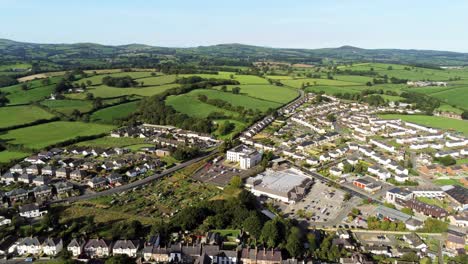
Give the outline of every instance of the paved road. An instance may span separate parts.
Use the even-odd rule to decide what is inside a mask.
[[[56,203],[73,202],[90,199],[96,198],[102,196],[111,195],[117,193],[122,192],[138,187],[145,185],[151,182],[159,179],[163,177],[171,174],[178,170],[182,169],[186,167],[204,159],[210,156],[217,154],[217,150],[214,150],[202,156],[185,162],[164,171],[160,173],[149,176],[140,180],[110,189],[99,192],[86,194],[79,196],[70,197],[65,199],[57,200],[49,202],[52,203]]]

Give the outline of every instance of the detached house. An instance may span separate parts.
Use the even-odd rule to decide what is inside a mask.
[[[74,238],[68,245],[67,248],[67,250],[71,252],[73,257],[77,257],[81,255],[84,251],[84,249],[83,251],[85,243],[83,240]]]
[[[89,257],[94,258],[101,258],[110,256],[111,250],[111,243],[106,241],[102,239],[91,239],[85,244],[84,249],[84,251]]]
[[[55,176],[55,168],[52,166],[49,165],[44,167],[41,169],[42,176],[43,175]]]
[[[104,187],[107,183],[107,181],[105,177],[101,177],[97,176],[88,181],[87,184],[89,186],[92,188],[97,188]]]
[[[63,243],[62,239],[58,238],[48,238],[43,242],[42,247],[43,253],[49,256],[54,256],[58,254],[63,248]]]
[[[141,244],[139,240],[117,240],[114,244],[112,249],[113,255],[126,255],[130,257],[135,258],[139,249],[141,246]]]
[[[75,181],[79,181],[83,180],[86,176],[86,171],[77,169],[73,171],[70,174],[70,179]]]
[[[47,211],[41,211],[38,205],[36,204],[25,204],[27,205],[20,206],[19,209],[19,215],[26,218],[35,218],[40,217],[47,213]]]
[[[37,237],[28,237],[24,238],[20,238],[18,242],[16,250],[17,250],[18,255],[23,255],[21,256],[28,255],[40,255],[42,251],[42,245],[40,241]]]
[[[46,185],[41,185],[43,186],[38,186],[33,189],[33,192],[36,199],[46,197],[48,197],[52,195],[52,188]]]
[[[61,178],[68,178],[69,176],[69,169],[65,167],[62,167],[56,170],[56,177]]]
[[[69,191],[73,190],[73,184],[65,181],[66,182],[59,182],[53,185],[56,189],[58,195],[59,194],[65,193]]]
[[[30,166],[26,168],[26,173],[34,175],[38,175],[41,174],[41,168],[37,165],[30,165]]]

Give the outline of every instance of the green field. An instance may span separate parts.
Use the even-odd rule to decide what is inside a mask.
[[[125,96],[129,95],[150,96],[161,93],[171,88],[178,87],[178,84],[167,84],[165,85],[150,86],[127,88],[120,88],[110,87],[105,85],[93,86],[88,89],[86,93],[91,93],[95,96],[93,97],[109,98]],[[78,94],[72,94],[66,96],[73,99],[83,99],[87,96],[83,92]]]
[[[468,109],[468,86],[463,86],[465,87],[459,87],[446,90],[430,94],[431,97],[434,97],[439,99],[443,102],[451,105],[455,105],[460,107],[464,109]]]
[[[18,106],[4,107],[0,107],[0,128],[4,128],[9,127],[31,123],[38,120],[46,119],[50,119],[55,116],[39,107],[30,105],[28,106]]]
[[[255,98],[283,104],[287,103],[291,101],[297,97],[299,93],[293,89],[285,87],[270,85],[228,85],[226,90],[230,91],[234,87],[240,87],[240,94]],[[216,87],[214,88],[218,89],[221,87]]]
[[[30,153],[23,152],[9,151],[5,150],[0,152],[0,163],[6,163],[12,160],[24,158],[30,155]]]
[[[416,80],[421,80],[446,81],[450,78],[456,77],[460,77],[464,79],[468,79],[468,71],[462,70],[452,71],[454,70],[432,69],[424,68],[408,66],[404,65],[393,64],[373,63],[363,63],[359,64],[355,64],[351,66],[339,66],[338,68],[342,70],[349,69],[355,71],[370,71],[372,67],[374,71],[382,76],[387,75],[390,77],[396,77],[401,79]],[[388,69],[390,65],[393,69],[392,70]],[[409,68],[409,70],[405,70],[405,67]]]
[[[230,76],[233,75],[233,80],[238,80],[241,85],[246,84],[268,84],[268,81],[265,79],[257,76],[251,75],[236,75],[235,73],[229,72],[220,72],[217,74],[180,74],[179,77],[199,76],[203,78],[210,79],[208,78],[223,79],[231,79]]]
[[[91,115],[91,121],[95,122],[112,124],[114,120],[116,120],[127,117],[131,114],[135,112],[137,109],[138,100],[133,102],[131,102],[105,108],[99,110],[95,112]]]
[[[98,135],[109,131],[114,127],[107,125],[77,122],[72,122],[58,121],[49,123],[23,128],[8,131],[7,133],[0,135],[0,139],[5,140],[9,143],[12,144],[22,145],[28,148],[38,150],[46,147],[82,136],[89,136]]]
[[[62,113],[66,115],[70,115],[75,109],[80,111],[81,113],[85,113],[91,111],[93,106],[91,102],[90,101],[80,100],[46,100],[41,102],[41,104],[48,107],[52,110]]]
[[[305,79],[300,79],[282,80],[280,81],[284,84],[295,88],[301,88],[303,83],[305,87],[306,86],[324,85],[327,86],[348,86],[361,85],[364,83],[355,82],[343,81],[339,80],[319,79],[307,78]]]
[[[107,76],[118,77],[130,76],[131,77],[135,79],[138,79],[147,77],[151,77],[151,72],[145,71],[141,71],[139,72],[121,72],[105,74],[99,74],[78,80],[76,83],[86,83],[88,80],[92,82],[92,85],[98,85],[102,84],[102,79]],[[137,80],[138,82],[141,80]]]
[[[195,100],[198,100],[198,95],[206,95],[210,99],[220,99],[228,102],[234,106],[241,106],[247,109],[257,109],[264,112],[270,108],[279,108],[282,104],[274,102],[259,99],[244,95],[238,94],[234,94],[230,92],[224,92],[216,90],[198,89],[199,90],[194,90],[188,93],[180,96],[186,96],[191,97]]]
[[[170,96],[166,99],[166,103],[171,106],[177,111],[191,116],[200,118],[204,118],[208,117],[211,113],[216,112],[220,112],[228,116],[234,116],[232,117],[238,116],[238,113],[230,111],[211,105],[202,102],[184,94],[180,95]]]
[[[441,106],[436,109],[437,110],[441,111],[457,113],[458,114],[462,114],[463,112],[464,111],[460,109],[452,106],[451,105],[443,104]]]
[[[468,122],[464,120],[460,120],[442,117],[435,116],[415,115],[407,115],[390,114],[386,115],[378,115],[382,118],[387,119],[399,119],[410,122],[427,126],[447,130],[453,130],[461,132],[468,136]]]

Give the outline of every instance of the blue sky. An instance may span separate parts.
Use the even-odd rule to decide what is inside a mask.
[[[195,0],[169,0],[165,1],[149,0],[79,0],[0,0],[0,37],[21,41],[44,43],[64,43],[93,42],[113,45],[139,43],[160,46],[171,46],[182,47],[228,43],[239,43],[274,47],[295,48],[317,48],[350,45],[366,48],[403,48],[445,50],[468,52],[468,0],[437,1],[433,0],[394,0],[390,1],[376,0],[327,0],[292,0],[288,1],[266,0],[239,0],[235,1]]]

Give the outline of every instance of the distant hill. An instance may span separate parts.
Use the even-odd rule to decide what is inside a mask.
[[[77,67],[94,68],[131,65],[136,66],[150,66],[163,61],[171,61],[205,63],[203,65],[250,65],[253,61],[266,60],[296,63],[317,64],[330,61],[343,62],[378,62],[403,64],[439,66],[446,65],[455,66],[468,65],[468,53],[462,53],[445,51],[423,50],[379,49],[366,49],[350,46],[344,46],[336,48],[308,49],[293,49],[273,48],[239,44],[225,44],[187,48],[180,48],[160,47],[138,44],[133,44],[117,46],[113,46],[90,43],[64,44],[41,44],[18,42],[0,38],[0,62],[5,63],[23,61],[31,62],[38,61],[43,64],[49,64],[56,68],[72,68]]]

